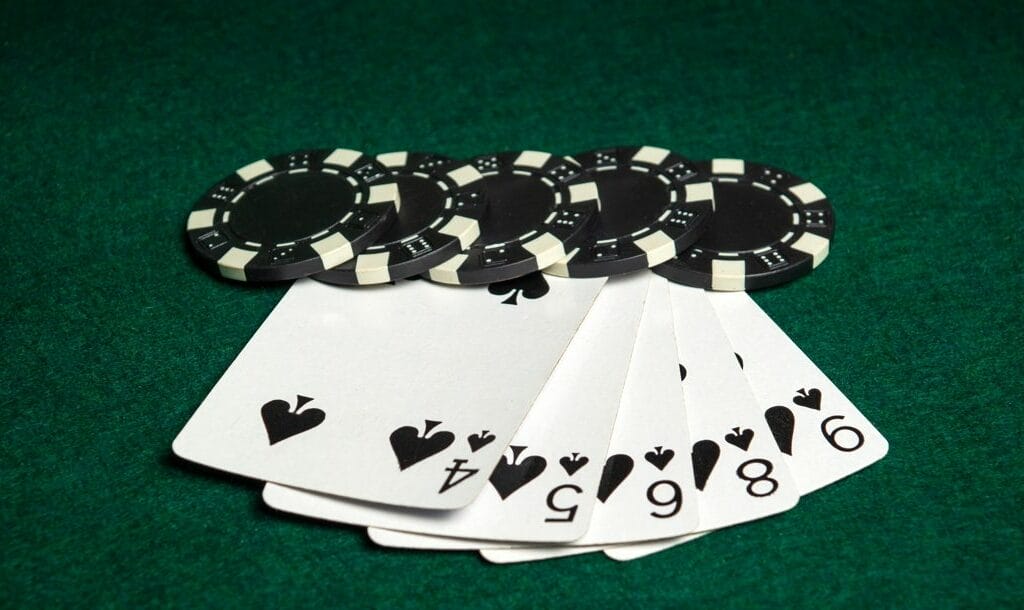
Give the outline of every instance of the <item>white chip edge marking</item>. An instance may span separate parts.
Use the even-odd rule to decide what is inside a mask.
[[[399,193],[397,183],[391,183],[372,185],[369,189],[369,195],[367,200],[367,204],[394,203],[397,210],[399,206]]]
[[[447,174],[450,179],[454,181],[457,185],[461,187],[472,183],[482,179],[482,175],[473,165],[465,165],[451,171]]]
[[[345,237],[338,233],[334,233],[329,236],[321,240],[309,244],[320,255],[324,269],[330,269],[353,258],[354,254],[351,244]]]
[[[468,248],[478,239],[480,232],[478,221],[467,217],[456,215],[451,218],[438,232],[441,234],[456,237],[460,243],[460,249],[464,250]]]
[[[713,259],[711,263],[712,278],[712,282],[711,286],[712,290],[725,291],[745,291],[746,267],[745,261],[739,260],[729,260]]]
[[[560,277],[569,277],[568,264],[579,252],[581,248],[574,248],[568,255],[557,262],[541,269],[546,273]]]
[[[273,171],[273,167],[270,163],[263,159],[261,159],[236,170],[236,173],[243,181],[248,182],[260,175]]]
[[[632,161],[646,163],[653,165],[659,165],[671,154],[669,150],[661,148],[649,146],[645,146],[640,148],[636,154],[632,157]]]
[[[259,252],[233,247],[217,260],[218,267],[221,274],[225,278],[243,281],[247,280],[245,271],[245,267]]]
[[[829,239],[823,237],[812,233],[805,233],[800,237],[789,247],[813,256],[813,268],[815,268],[828,256],[830,244]]]
[[[377,155],[376,159],[383,165],[387,167],[401,167],[406,165],[408,157],[408,152],[404,151],[397,151],[395,152],[385,153]]]
[[[789,189],[790,193],[794,195],[798,199],[805,204],[811,204],[826,198],[825,194],[812,183],[808,182],[793,187]]]
[[[390,255],[389,251],[380,253],[359,255],[356,259],[355,271],[357,283],[364,285],[384,283],[391,281],[388,265]]]
[[[465,254],[460,254],[429,270],[428,274],[431,280],[448,284],[459,284],[458,270],[469,257]]]
[[[703,182],[701,183],[693,183],[685,185],[685,199],[687,202],[706,201],[714,201],[714,191],[711,182]]]
[[[190,213],[187,222],[187,230],[189,231],[197,229],[208,228],[213,226],[217,209],[212,209],[197,210]]]
[[[600,201],[597,186],[595,182],[590,181],[582,183],[569,185],[570,202],[575,203],[586,201]]]
[[[741,175],[745,174],[745,161],[737,159],[713,159],[711,163],[711,171],[712,175],[725,174]]]
[[[324,164],[338,165],[346,168],[363,156],[363,153],[354,150],[346,149],[336,149],[324,160]]]
[[[675,257],[678,253],[675,243],[669,236],[662,231],[658,231],[633,242],[646,253],[648,267],[652,267],[659,264],[670,260]]]
[[[523,151],[512,165],[537,168],[542,167],[553,156],[549,153],[535,151]]]
[[[538,269],[543,269],[552,265],[565,258],[566,254],[563,243],[551,233],[545,233],[535,238],[522,244],[522,247],[529,252],[536,258]]]

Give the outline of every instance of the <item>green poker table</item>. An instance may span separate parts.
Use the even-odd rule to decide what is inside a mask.
[[[449,2],[65,2],[7,3],[0,9],[0,191],[3,261],[0,477],[0,605],[7,607],[603,607],[630,603],[661,607],[983,607],[1020,605],[1024,559],[1021,346],[1024,342],[1024,222],[1024,5],[1018,2],[711,3]],[[882,462],[807,497],[786,514],[732,528],[634,562],[620,563],[595,554],[537,563],[494,566],[471,554],[377,549],[361,529],[278,514],[261,504],[261,484],[185,463],[170,453],[175,435],[288,287],[252,286],[215,279],[191,262],[183,230],[190,207],[208,186],[251,160],[295,149],[342,147],[371,152],[421,149],[461,157],[498,150],[535,149],[565,154],[625,143],[663,146],[695,159],[723,157],[770,163],[809,179],[828,194],[837,214],[836,235],[828,259],[809,276],[752,296],[890,440],[890,454]]]

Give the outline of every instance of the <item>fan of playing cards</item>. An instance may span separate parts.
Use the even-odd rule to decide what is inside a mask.
[[[624,561],[667,549],[717,529],[787,511],[804,495],[866,467],[886,455],[888,442],[746,293],[806,275],[827,257],[834,227],[832,208],[822,191],[806,180],[774,167],[729,158],[694,162],[661,147],[611,147],[567,157],[534,151],[504,152],[458,161],[436,154],[396,152],[373,156],[346,149],[302,151],[248,164],[206,191],[188,217],[187,230],[197,261],[218,276],[241,282],[296,281],[177,436],[172,449],[187,460],[267,482],[262,497],[273,509],[368,528],[370,539],[383,546],[444,550],[475,550],[494,563],[536,560],[596,551]]]

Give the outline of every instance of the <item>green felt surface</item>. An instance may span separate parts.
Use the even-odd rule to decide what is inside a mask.
[[[1021,604],[1024,549],[1022,526],[1021,382],[1024,155],[1024,12],[1019,3],[728,4],[680,3],[391,3],[252,2],[109,3],[5,3],[0,12],[0,193],[4,274],[0,430],[0,605],[9,607],[278,606],[604,606],[628,600],[675,607],[955,607]],[[867,470],[802,500],[796,510],[625,565],[594,555],[529,565],[491,567],[472,555],[376,550],[359,530],[276,515],[260,505],[259,485],[186,465],[170,457],[170,441],[285,289],[236,286],[212,279],[190,263],[182,238],[185,215],[204,188],[237,167],[264,155],[308,147],[435,150],[457,156],[528,147],[564,153],[617,143],[665,145],[695,158],[731,156],[774,163],[811,179],[831,196],[839,222],[832,255],[814,275],[755,297],[891,441],[889,457]]]

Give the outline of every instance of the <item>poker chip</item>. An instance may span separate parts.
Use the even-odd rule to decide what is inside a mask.
[[[487,210],[480,224],[480,236],[475,244],[428,272],[429,279],[439,283],[469,285],[487,284],[516,278],[549,266],[565,257],[582,239],[597,207],[597,188],[591,180],[577,180],[571,185],[567,182],[578,174],[580,168],[571,160],[544,152],[530,151],[514,151],[475,157],[470,162],[484,177],[484,188],[487,199]]]
[[[406,152],[394,152],[379,155],[375,158],[389,173],[398,186],[401,204],[396,220],[376,241],[352,260],[312,276],[322,282],[343,285],[364,285],[384,283],[420,274],[470,247],[480,234],[479,221],[486,209],[482,175],[472,164],[458,162],[438,154]]]
[[[244,166],[209,189],[195,205],[187,220],[187,235],[200,260],[225,278],[246,282],[281,281],[312,275],[350,260],[386,230],[395,217],[399,202],[398,185],[380,162],[362,153],[346,149],[303,151],[266,158]]]
[[[671,259],[695,242],[708,225],[714,211],[712,185],[697,172],[692,162],[666,149],[649,146],[609,148],[591,151],[572,157],[581,166],[581,172],[569,181],[570,188],[581,181],[596,184],[600,202],[600,210],[584,241],[564,259],[544,269],[546,273],[564,277],[595,277],[615,275],[652,267]]]
[[[807,274],[827,257],[834,228],[834,214],[826,196],[814,185],[799,177],[774,167],[732,159],[715,159],[696,163],[698,171],[709,176],[713,187],[716,210],[709,227],[693,246],[675,258],[654,268],[655,272],[677,283],[718,291],[748,291],[778,285]]]

